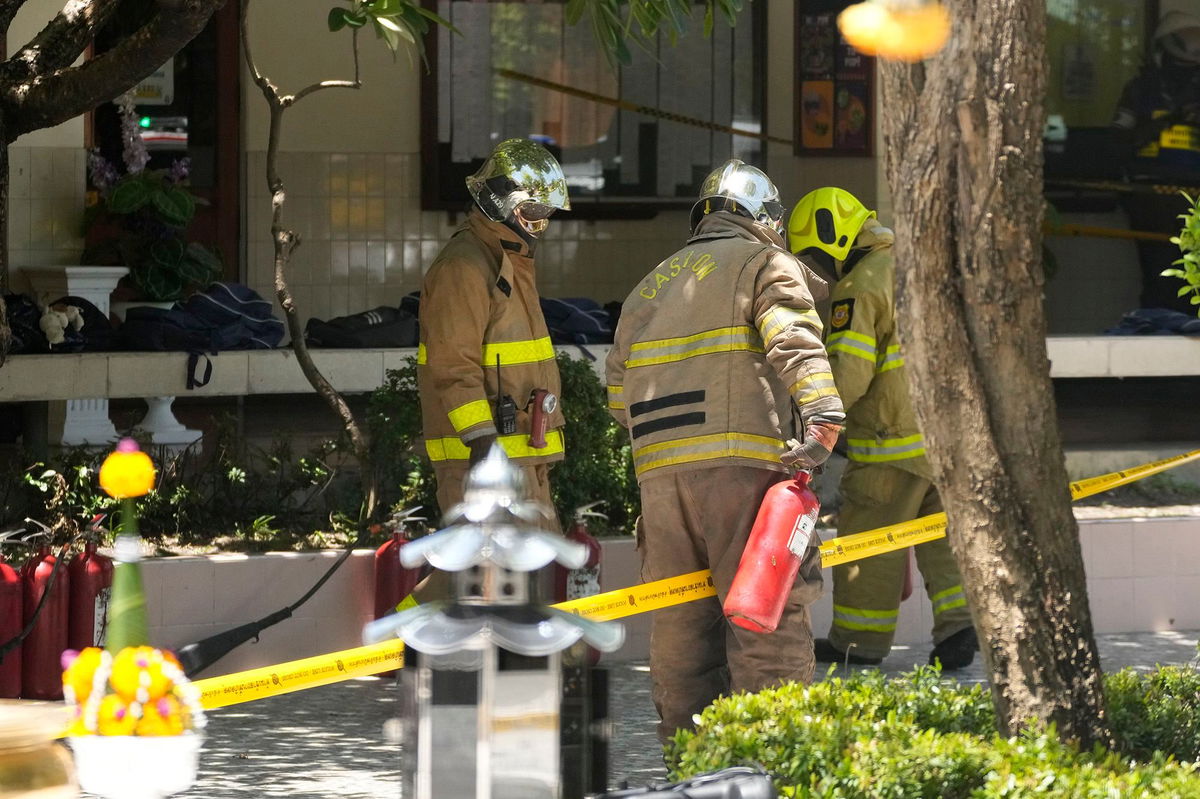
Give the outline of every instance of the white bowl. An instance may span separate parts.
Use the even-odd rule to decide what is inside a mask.
[[[68,741],[74,753],[79,784],[83,790],[110,799],[159,799],[187,790],[195,781],[203,735],[195,732],[174,736],[107,736],[95,735],[71,737]]]

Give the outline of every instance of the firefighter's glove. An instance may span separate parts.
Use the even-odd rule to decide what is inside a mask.
[[[812,470],[824,463],[829,457],[840,433],[840,425],[815,422],[806,425],[803,443],[793,439],[788,440],[787,445],[790,449],[782,454],[780,460],[785,465],[800,470]]]
[[[497,439],[496,435],[485,435],[467,442],[470,450],[469,465],[473,466],[485,459]]]

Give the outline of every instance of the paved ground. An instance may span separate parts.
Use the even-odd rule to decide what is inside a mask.
[[[253,797],[291,797],[295,799],[378,799],[398,796],[399,753],[397,747],[384,741],[383,724],[395,712],[397,693],[391,680],[366,678],[211,712],[207,742],[202,755],[200,780],[183,796],[210,799],[249,799]],[[644,663],[617,667],[612,675],[611,708],[615,733],[610,756],[610,782],[614,787],[624,778],[637,786],[665,776],[653,732],[656,719],[649,697],[649,672]],[[1115,670],[1128,666],[1147,671],[1157,663],[1183,664],[1192,661],[1197,651],[1197,633],[1147,633],[1102,636],[1098,639],[1105,670]],[[887,673],[899,673],[925,661],[928,653],[921,649],[897,648],[883,666]],[[963,682],[983,681],[982,667],[977,663],[957,676]]]

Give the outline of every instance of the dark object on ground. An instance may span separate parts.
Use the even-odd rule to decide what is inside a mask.
[[[969,666],[973,661],[975,652],[979,650],[978,638],[974,627],[969,627],[954,634],[934,647],[930,654],[929,661],[930,665],[935,665],[940,662],[942,671],[955,671]]]
[[[1139,308],[1124,314],[1118,325],[1105,331],[1106,335],[1167,335],[1176,334],[1194,336],[1200,336],[1200,319],[1195,315],[1165,308],[1150,307],[1152,308]]]
[[[608,731],[610,727],[609,704],[609,670],[591,667],[585,662],[579,665],[563,665],[563,696],[561,708],[560,748],[563,785],[562,797],[575,797],[606,790],[608,771]]]
[[[312,347],[339,348],[394,348],[415,347],[418,342],[418,323],[415,315],[402,309],[386,306],[381,306],[374,309],[325,321],[312,317],[305,326],[305,341]]]
[[[835,648],[827,638],[819,638],[814,640],[814,650],[816,662],[833,663],[840,665],[847,663],[854,665],[877,665],[882,663],[883,658],[871,658],[843,652]]]
[[[593,799],[620,799],[645,796],[666,799],[671,796],[677,799],[776,799],[778,795],[771,778],[763,771],[748,767],[739,766],[699,775],[675,784],[618,790],[598,795]]]

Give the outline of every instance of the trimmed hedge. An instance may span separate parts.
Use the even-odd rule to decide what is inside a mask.
[[[1200,797],[1200,773],[1192,762],[1200,755],[1200,675],[1190,669],[1166,666],[1147,676],[1125,671],[1106,678],[1110,716],[1123,752],[1081,751],[1059,742],[1052,731],[1029,731],[1008,740],[996,734],[990,696],[982,686],[965,687],[943,681],[936,669],[925,667],[893,680],[874,670],[803,686],[797,684],[719,699],[702,713],[695,731],[680,731],[666,749],[675,779],[734,765],[756,763],[770,771],[784,796],[861,799],[1070,797],[1076,799],[1131,797]]]

